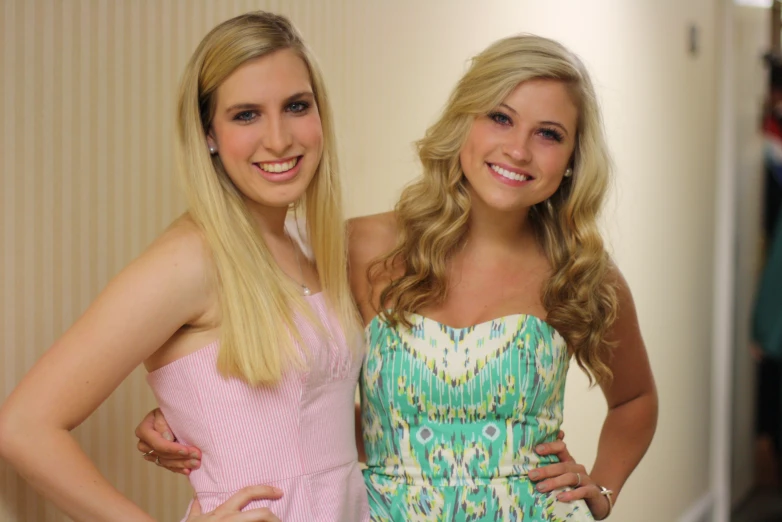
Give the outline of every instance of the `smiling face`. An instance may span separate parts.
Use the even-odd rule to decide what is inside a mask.
[[[526,211],[532,206],[546,200],[556,192],[570,163],[576,141],[578,111],[565,83],[556,80],[536,79],[521,83],[494,109],[487,114],[476,117],[460,152],[460,163],[473,198],[473,204],[482,203],[491,208],[505,212]]]
[[[248,61],[236,69],[217,89],[214,115],[207,137],[208,145],[215,149],[230,179],[252,205],[278,208],[285,207],[301,198],[312,180],[319,164],[323,150],[323,130],[308,71],[303,60],[293,50],[285,49]]]

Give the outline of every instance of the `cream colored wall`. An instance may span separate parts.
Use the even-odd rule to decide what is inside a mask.
[[[46,347],[79,315],[108,279],[145,246],[182,207],[172,178],[171,137],[175,84],[185,60],[203,34],[217,22],[251,8],[267,8],[291,15],[321,59],[335,104],[350,216],[390,209],[402,185],[417,175],[411,144],[432,121],[469,58],[494,39],[524,30],[558,38],[578,52],[593,72],[604,107],[609,139],[616,158],[618,182],[606,223],[615,256],[635,292],[640,318],[660,388],[662,411],[659,432],[649,455],[627,486],[614,519],[638,522],[674,520],[707,488],[709,380],[708,367],[710,341],[716,55],[716,0],[626,2],[621,0],[472,2],[467,0],[367,2],[361,0],[233,1],[4,0],[0,7],[2,91],[2,135],[0,153],[3,171],[2,218],[2,366],[0,388],[5,396]],[[111,481],[161,520],[175,520],[190,496],[186,482],[142,463],[134,449],[133,426],[153,404],[139,372],[77,431],[77,437]],[[572,450],[583,461],[590,462],[604,408],[598,391],[587,392],[584,379],[574,370],[566,395],[566,429]],[[0,520],[64,520],[0,463]],[[702,48],[699,57],[686,56],[686,25],[692,21],[701,28]]]

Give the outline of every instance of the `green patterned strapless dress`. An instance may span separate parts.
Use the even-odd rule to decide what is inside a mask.
[[[464,328],[453,328],[416,314],[411,314],[412,328],[391,328],[377,316],[365,329],[368,352],[361,378],[363,435],[368,464],[364,473],[372,521],[448,521],[585,522],[594,520],[583,500],[565,504],[555,498],[563,489],[540,494],[526,475],[529,469],[556,462],[556,457],[539,457],[533,450],[538,443],[555,441],[562,419],[564,387],[570,357],[564,339],[547,323],[531,315],[512,315]]]

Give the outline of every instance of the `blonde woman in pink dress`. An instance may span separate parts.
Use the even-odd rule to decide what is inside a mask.
[[[179,439],[202,449],[202,466],[189,476],[197,496],[186,518],[191,521],[327,521],[360,522],[368,519],[367,501],[354,442],[354,393],[362,359],[358,322],[345,271],[346,253],[331,111],[319,69],[298,33],[285,18],[267,13],[249,13],[220,24],[203,39],[184,72],[178,103],[178,154],[187,192],[188,208],[142,255],[119,274],[81,317],[31,370],[0,409],[0,452],[34,487],[76,521],[151,521],[151,517],[117,490],[99,472],[69,433],[93,412],[140,363],[147,367],[149,382]],[[285,220],[293,206],[306,221],[307,249],[299,242]]]

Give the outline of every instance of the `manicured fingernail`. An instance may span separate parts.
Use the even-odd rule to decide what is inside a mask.
[[[535,471],[530,471],[528,474],[529,478],[533,480],[537,480],[538,479],[540,475],[539,472]]]
[[[541,444],[536,447],[536,452],[538,452],[538,453],[546,451],[546,446]]]
[[[162,437],[168,441],[172,441],[174,440],[173,435],[169,432],[167,431],[163,433]]]
[[[281,494],[284,492],[280,489],[275,487],[272,488],[276,494]]]
[[[198,468],[200,465],[200,461],[193,459],[194,460],[190,460],[188,464],[193,468]]]
[[[541,492],[545,491],[546,490],[546,486],[542,483],[537,485],[537,490]]]
[[[182,450],[178,451],[178,453],[180,456],[185,456],[185,458],[188,454],[185,450]]]
[[[561,501],[565,501],[566,500],[566,496],[564,494],[561,494],[557,495],[557,500]]]
[[[199,457],[198,453],[196,452],[192,452],[190,455],[191,458],[198,459]]]

